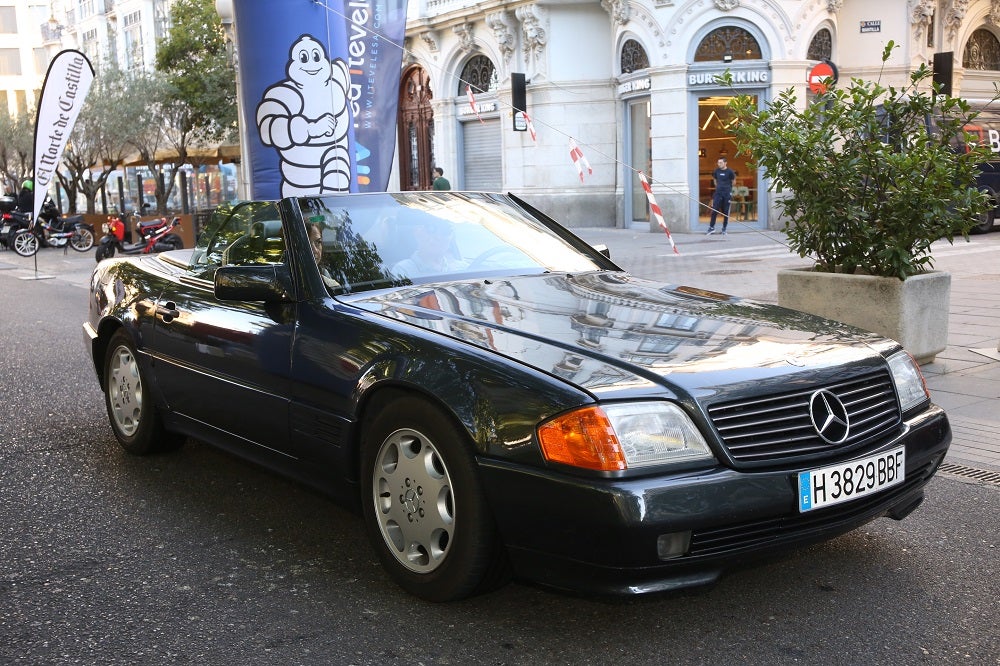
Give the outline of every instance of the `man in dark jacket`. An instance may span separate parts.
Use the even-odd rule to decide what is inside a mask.
[[[717,168],[712,172],[712,177],[715,188],[710,219],[709,228],[705,235],[715,234],[715,226],[718,213],[722,213],[722,234],[726,236],[729,218],[729,214],[733,185],[737,174],[728,167],[726,158],[720,157],[717,163]]]

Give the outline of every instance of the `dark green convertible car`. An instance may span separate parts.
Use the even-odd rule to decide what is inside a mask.
[[[915,509],[952,440],[948,419],[930,400],[917,365],[897,343],[829,320],[696,288],[637,279],[531,206],[510,195],[452,192],[336,195],[233,204],[217,210],[193,249],[102,261],[93,274],[85,335],[115,436],[128,453],[142,454],[172,448],[191,436],[308,483],[359,509],[381,563],[403,588],[427,600],[453,600],[493,588],[512,576],[562,589],[601,594],[641,594],[710,584],[734,566],[841,534],[879,517],[902,518]]]

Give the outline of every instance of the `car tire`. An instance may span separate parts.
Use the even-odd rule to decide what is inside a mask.
[[[994,222],[994,210],[987,210],[980,215],[976,223],[971,229],[972,233],[981,234],[988,233],[993,230]]]
[[[401,588],[423,599],[436,602],[451,601],[487,591],[507,580],[507,561],[486,500],[467,436],[436,406],[418,397],[400,396],[385,403],[366,419],[362,438],[361,461],[362,508],[366,530],[384,568]]]
[[[36,254],[39,249],[39,240],[30,230],[22,229],[12,235],[9,242],[12,249],[19,255],[25,257],[30,257]]]
[[[184,244],[182,239],[178,235],[174,234],[169,234],[164,240],[171,246],[173,250],[179,250],[184,248]]]
[[[88,252],[94,245],[94,235],[89,229],[83,228],[79,228],[69,240],[71,247],[78,252]]]
[[[109,343],[104,365],[104,390],[106,407],[112,429],[120,445],[130,454],[143,455],[175,449],[183,443],[184,437],[163,429],[162,420],[154,403],[149,384],[141,367],[133,342],[125,331],[119,330],[112,337]]]

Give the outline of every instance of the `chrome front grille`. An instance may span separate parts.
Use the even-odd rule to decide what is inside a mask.
[[[901,417],[892,382],[887,371],[878,371],[830,385],[710,405],[708,413],[726,448],[734,460],[741,463],[769,463],[805,458],[814,458],[823,454],[844,451],[893,432],[900,426]],[[811,395],[821,388],[830,391],[838,397],[847,410],[850,426],[849,436],[843,443],[833,445],[821,438],[813,425],[809,411]]]

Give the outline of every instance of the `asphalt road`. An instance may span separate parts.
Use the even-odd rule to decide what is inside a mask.
[[[699,594],[614,602],[571,597],[516,582],[490,595],[448,605],[431,605],[404,594],[383,576],[357,518],[320,495],[193,441],[170,456],[130,458],[116,446],[104,413],[102,397],[83,350],[80,328],[86,308],[86,290],[61,280],[22,280],[0,269],[0,414],[0,663],[5,664],[843,664],[1000,664],[1000,510],[1000,489],[939,476],[930,484],[927,501],[903,523],[880,520],[841,538],[732,575],[710,590]]]

